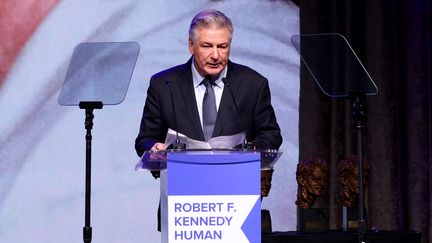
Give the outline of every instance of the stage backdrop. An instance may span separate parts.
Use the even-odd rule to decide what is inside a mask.
[[[61,107],[57,102],[73,49],[79,42],[108,41],[137,41],[141,46],[141,51],[125,101],[119,106],[107,106],[95,112],[93,135],[92,220],[93,242],[159,242],[160,236],[156,229],[156,214],[159,197],[159,181],[153,179],[149,173],[135,172],[134,167],[138,159],[134,150],[134,140],[137,134],[150,76],[158,71],[187,61],[190,56],[187,46],[189,22],[196,13],[207,8],[217,8],[232,18],[235,27],[231,60],[254,68],[269,79],[273,103],[283,134],[284,142],[281,149],[285,152],[276,167],[270,196],[263,201],[263,208],[271,209],[274,231],[296,230],[296,208],[294,203],[297,189],[295,178],[295,170],[298,159],[298,128],[299,58],[289,40],[291,35],[299,33],[298,7],[289,1],[252,0],[228,1],[141,1],[129,0],[115,1],[97,0],[93,1],[79,0],[2,0],[0,4],[0,212],[0,242],[81,242],[84,223],[85,136],[84,121],[84,111],[74,107]]]

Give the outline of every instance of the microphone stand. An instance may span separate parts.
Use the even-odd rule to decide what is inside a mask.
[[[83,239],[84,243],[90,243],[92,239],[92,228],[90,224],[91,199],[91,143],[92,139],[91,130],[93,126],[93,117],[94,119],[93,110],[96,109],[102,109],[103,105],[101,101],[93,102],[86,102],[82,101],[78,104],[80,109],[85,109],[85,128],[87,132],[85,137],[86,141],[86,166],[85,189],[85,225],[83,228]]]
[[[250,150],[254,149],[254,147],[253,143],[249,142],[248,143],[245,127],[244,121],[240,116],[241,124],[245,132],[245,137],[242,146],[241,150]],[[237,113],[240,115],[240,112],[237,104],[235,99],[231,88],[230,87],[230,83],[226,78],[222,78],[222,82],[227,86],[235,107]]]

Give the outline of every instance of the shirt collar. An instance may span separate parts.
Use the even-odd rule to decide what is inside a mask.
[[[200,85],[202,81],[205,77],[201,76],[197,70],[196,69],[194,63],[194,58],[192,58],[192,62],[191,66],[192,74],[193,79],[194,87],[198,87]],[[215,80],[215,85],[219,87],[223,87],[223,83],[221,79],[226,78],[227,70],[228,65],[226,65],[219,76],[217,80]]]

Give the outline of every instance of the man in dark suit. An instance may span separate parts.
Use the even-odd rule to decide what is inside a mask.
[[[169,127],[193,139],[205,141],[212,137],[234,134],[245,131],[247,140],[257,149],[278,149],[282,142],[282,139],[271,102],[270,90],[267,79],[255,71],[248,67],[234,63],[229,60],[230,47],[233,31],[231,20],[222,13],[215,10],[204,10],[196,15],[192,21],[189,31],[189,49],[192,55],[191,59],[186,63],[169,69],[156,74],[151,78],[139,133],[135,142],[135,147],[138,155],[142,156],[145,150],[166,150],[164,143]],[[207,110],[209,93],[211,93],[212,102],[210,106],[214,108],[214,120]]]
[[[215,10],[204,10],[196,15],[191,23],[189,31],[189,49],[192,55],[187,63],[166,70],[156,74],[151,78],[143,113],[140,130],[135,142],[135,148],[138,155],[142,156],[145,150],[163,150],[167,148],[164,142],[169,128],[179,132],[192,139],[206,141],[212,137],[237,134],[245,131],[247,140],[257,149],[278,149],[282,142],[282,139],[271,102],[270,90],[267,79],[252,69],[229,61],[230,46],[233,30],[231,20],[222,13]],[[158,177],[158,172],[152,172],[153,176]],[[158,230],[160,230],[160,221],[158,219]],[[158,218],[160,219],[160,209],[158,210]]]

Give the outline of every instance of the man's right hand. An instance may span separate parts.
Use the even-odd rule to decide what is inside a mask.
[[[151,150],[153,151],[162,150],[166,150],[167,146],[165,144],[161,143],[156,143],[152,146]]]
[[[164,145],[166,144],[160,143],[156,143],[152,146],[151,151],[167,150],[165,149],[168,147]],[[163,154],[158,154],[157,153],[149,155],[154,158],[152,159],[161,159],[165,156],[167,155]],[[151,173],[155,179],[160,178],[160,171],[151,171]]]

